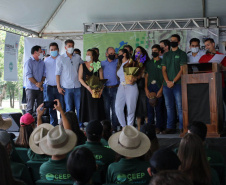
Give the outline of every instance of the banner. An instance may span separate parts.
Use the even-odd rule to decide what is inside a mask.
[[[86,34],[83,35],[84,43],[84,52],[83,56],[85,59],[86,51],[89,49],[95,47],[99,48],[100,52],[100,57],[99,57],[101,61],[106,59],[105,55],[107,47],[114,47],[117,53],[119,49],[122,49],[124,45],[129,44],[135,49],[137,46],[141,46],[145,48],[150,56],[151,54],[151,47],[155,44],[159,44],[160,41],[164,39],[170,39],[171,34],[180,34],[181,40],[179,47],[186,52],[190,51],[189,44],[190,39],[195,37],[201,40],[201,49],[205,49],[204,43],[203,41],[207,38],[212,38],[215,40],[216,48],[217,50],[219,47],[219,28],[208,29],[200,28],[198,29],[186,30],[163,30],[153,31],[133,32],[111,33]]]
[[[4,53],[4,80],[7,81],[18,81],[17,63],[18,55],[18,50],[20,38],[20,36],[18,35],[6,32],[5,44]]]

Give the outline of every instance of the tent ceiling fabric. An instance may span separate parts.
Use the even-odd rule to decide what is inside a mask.
[[[83,23],[119,22],[122,21],[136,21],[160,19],[196,18],[199,18],[203,16],[202,0],[158,0],[83,0],[66,0],[62,7],[44,31],[44,35],[54,33],[57,35],[57,33],[78,32],[83,32]],[[63,0],[0,0],[0,20],[1,20],[38,32],[40,32],[46,23]],[[226,13],[225,15],[226,0],[206,0],[206,17],[220,17],[220,25],[226,25]]]

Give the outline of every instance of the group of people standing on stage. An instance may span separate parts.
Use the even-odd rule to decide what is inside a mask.
[[[31,58],[26,62],[24,67],[26,79],[27,112],[32,114],[35,98],[39,106],[43,101],[43,84],[46,83],[47,93],[47,101],[52,101],[59,99],[65,111],[76,111],[80,126],[83,127],[83,123],[93,120],[111,120],[113,130],[117,131],[118,126],[124,127],[127,125],[133,125],[136,117],[139,130],[142,120],[150,124],[156,124],[156,133],[172,134],[176,132],[176,119],[178,114],[179,122],[179,128],[182,133],[183,129],[183,119],[182,106],[181,85],[182,65],[189,63],[206,63],[210,61],[215,54],[221,54],[215,48],[215,44],[213,39],[209,38],[205,40],[206,53],[200,49],[200,40],[196,38],[190,39],[190,46],[191,52],[187,54],[179,48],[181,38],[176,33],[170,37],[170,40],[163,40],[158,44],[152,46],[151,58],[143,47],[139,46],[134,50],[130,45],[125,45],[116,55],[114,47],[108,47],[106,50],[106,60],[99,62],[99,49],[95,48],[87,50],[85,61],[81,60],[79,50],[74,49],[74,40],[65,40],[65,54],[59,55],[58,43],[51,43],[49,46],[50,56],[43,61],[42,50],[40,46],[34,46],[31,50]],[[143,56],[143,65],[138,76],[133,81],[131,84],[125,84],[125,78],[124,69],[142,58],[137,56]],[[85,82],[93,75],[98,76],[100,80],[108,79],[100,93],[100,98],[92,98],[93,89]],[[55,127],[58,123],[56,110],[50,109],[50,121]],[[149,101],[151,94],[155,92],[158,103],[154,106],[150,105]],[[226,65],[226,58],[220,63],[223,71]],[[94,72],[94,63],[101,66],[98,70]]]

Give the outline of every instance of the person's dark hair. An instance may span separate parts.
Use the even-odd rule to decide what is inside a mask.
[[[200,137],[195,134],[188,133],[190,134],[187,134],[182,138],[180,143],[178,152],[178,156],[181,162],[179,169],[180,170],[189,176],[192,180],[194,184],[210,185],[211,179],[210,167],[208,163],[204,148],[201,140]]]
[[[178,34],[174,34],[170,36],[172,37],[176,37],[179,43],[181,39],[181,38]]]
[[[177,170],[181,163],[176,153],[169,149],[165,148],[166,149],[160,149],[155,152],[154,153],[151,158],[149,162],[150,162],[150,165],[152,173],[155,174],[159,173],[160,171],[171,170]]]
[[[204,42],[210,41],[211,43],[215,43],[214,39],[210,38],[207,38],[207,40],[206,38]]]
[[[125,45],[124,44],[123,49],[128,48],[129,48],[130,52],[129,50],[130,53],[133,52],[133,47],[130,45]]]
[[[38,52],[39,50],[40,48],[41,50],[41,46],[36,45],[32,47],[31,50],[31,54],[33,55],[35,51]]]
[[[108,53],[108,51],[110,48],[114,49],[114,47],[109,47],[106,49],[106,53]]]
[[[135,61],[135,56],[136,50],[138,47],[140,49],[142,54],[145,55],[146,55],[146,61],[145,62],[149,61],[150,59],[150,58],[147,52],[142,46],[140,46],[136,47],[136,48],[134,51],[132,59]]]
[[[76,113],[73,111],[69,111],[65,113],[65,115],[71,127],[71,129],[77,136],[77,145],[85,144],[81,141],[83,141],[85,136],[83,132],[83,131],[80,130],[79,125],[79,124]],[[60,124],[63,125],[62,119]]]
[[[96,51],[92,49],[88,49],[87,52],[91,52],[92,53],[93,61],[93,62],[97,62],[98,60],[98,56]]]
[[[197,38],[193,38],[190,40],[190,44],[191,46],[192,42],[197,42],[199,46],[200,44],[200,40]]]
[[[94,50],[96,51],[96,49],[99,53],[99,48],[94,47],[94,48],[91,49]]]
[[[207,133],[207,127],[205,123],[197,121],[195,121],[191,123],[188,125],[188,130],[192,133],[197,135],[202,139],[200,140],[205,141]]]
[[[154,44],[152,47],[153,50],[155,48],[159,50],[157,51],[161,51],[161,48],[159,44]]]
[[[55,47],[59,50],[58,44],[56,42],[52,42],[51,44],[50,42],[49,48],[52,46],[57,46]]]
[[[167,39],[163,40],[162,40],[159,42],[164,44],[164,46],[168,46],[169,51],[170,49],[170,41]]]
[[[69,39],[65,41],[65,45],[69,44],[67,43],[72,43],[74,46],[74,41],[70,39]]]
[[[6,149],[0,142],[0,173],[1,185],[21,185],[24,183],[14,180],[14,179],[12,175],[11,167],[10,166],[9,157],[7,153]]]
[[[96,162],[92,152],[88,149],[84,147],[82,147],[73,151],[70,155],[67,162],[67,167],[68,171],[71,175],[74,180],[76,181],[77,185],[84,185],[88,183],[92,177],[92,176],[96,169]]]
[[[101,122],[103,126],[103,133],[102,138],[106,140],[107,142],[108,140],[112,134],[112,130],[111,123],[109,120],[104,120]]]
[[[21,126],[20,125],[19,135],[15,143],[15,145],[16,147],[29,148],[29,140],[30,136],[33,131],[33,128],[35,123],[34,122],[29,125]]]
[[[163,171],[153,176],[151,180],[149,185],[193,185],[192,181],[183,173],[179,171]]]
[[[75,47],[74,52],[78,52],[81,56],[81,53],[80,49],[76,48]]]

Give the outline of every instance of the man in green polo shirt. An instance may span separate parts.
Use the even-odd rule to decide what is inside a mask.
[[[107,169],[109,164],[113,163],[115,160],[115,152],[109,148],[104,147],[102,143],[100,142],[102,135],[103,127],[101,123],[99,121],[95,120],[94,121],[90,121],[87,126],[86,129],[87,140],[85,144],[75,147],[75,149],[82,147],[85,147],[92,151],[96,160],[96,164],[98,165],[97,171],[94,174],[92,179],[93,183],[102,183],[102,185],[105,181],[105,177]]]
[[[147,100],[148,119],[148,123],[154,124],[155,111],[156,113],[156,133],[158,134],[165,129],[166,123],[165,124],[164,113],[164,100],[162,95],[163,91],[163,84],[162,65],[161,67],[162,60],[160,57],[161,50],[160,45],[156,44],[152,46],[152,53],[153,59],[152,59],[146,63],[145,85],[145,92],[148,100],[150,97],[150,93],[154,91],[157,95],[158,100],[158,104],[154,107],[151,106]]]
[[[179,126],[180,132],[183,132],[183,121],[182,106],[181,85],[182,66],[186,64],[187,62],[187,56],[185,52],[179,49],[178,45],[180,44],[180,36],[177,34],[175,34],[171,36],[170,42],[171,46],[171,50],[168,52],[164,54],[162,64],[162,71],[164,79],[163,88],[163,92],[165,100],[165,103],[167,111],[167,129],[162,133],[168,134],[172,134],[176,132],[175,106],[175,101],[177,107],[179,119]]]

